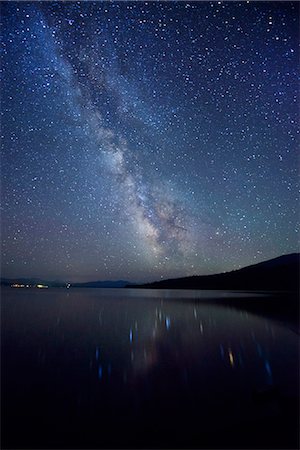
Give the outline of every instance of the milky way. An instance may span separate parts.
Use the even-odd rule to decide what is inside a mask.
[[[297,82],[299,39],[298,3],[284,2],[63,2],[1,2],[2,26],[2,275],[6,277],[32,276],[73,281],[122,278],[139,281],[229,270],[298,250],[298,132]]]

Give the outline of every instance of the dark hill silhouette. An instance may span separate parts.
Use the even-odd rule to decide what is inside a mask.
[[[198,289],[203,290],[207,289],[238,290],[262,290],[285,291],[299,291],[299,285],[300,253],[292,253],[294,254],[285,255],[237,270],[213,275],[195,276],[159,281],[151,283],[131,286],[126,286],[133,288],[166,289]]]

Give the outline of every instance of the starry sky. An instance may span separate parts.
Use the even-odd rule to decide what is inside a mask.
[[[37,277],[75,282],[110,279],[149,281],[173,277],[221,272],[238,268],[298,250],[297,230],[299,223],[298,195],[299,185],[297,77],[299,56],[299,3],[295,2],[1,2],[2,150],[1,173],[2,277]]]

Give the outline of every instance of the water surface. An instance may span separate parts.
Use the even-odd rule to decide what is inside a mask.
[[[53,289],[43,290],[6,288],[2,292],[2,431],[4,448],[241,448],[297,448],[298,368],[298,336],[287,327],[268,318],[213,303],[213,299],[227,299],[249,297],[249,293],[234,293],[219,291],[186,291],[111,289]],[[258,293],[250,295],[258,297],[265,294]]]

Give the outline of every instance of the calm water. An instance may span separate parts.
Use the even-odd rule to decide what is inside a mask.
[[[107,289],[79,289],[19,290],[7,288],[2,290],[2,426],[3,448],[182,448],[297,448],[298,368],[298,335],[282,324],[243,311],[208,303],[216,297],[229,298],[246,295],[241,293],[214,292]]]

